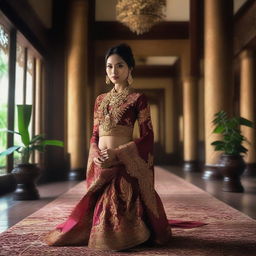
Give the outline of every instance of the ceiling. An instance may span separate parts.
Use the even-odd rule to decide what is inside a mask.
[[[190,0],[166,0],[167,5],[166,8],[166,16],[165,21],[189,21],[189,4]],[[95,14],[96,21],[116,21],[116,14],[115,7],[118,0],[95,0],[96,5],[96,9]],[[28,1],[42,22],[47,28],[51,28],[52,24],[52,10],[53,0],[46,0],[42,1],[34,0],[28,0]],[[238,12],[237,11],[247,0],[234,0],[234,13]]]
[[[190,0],[166,0],[166,16],[165,21],[189,21],[189,6]],[[118,0],[95,0],[95,17],[96,21],[116,21],[116,12],[115,7]],[[34,0],[27,0],[35,11],[42,22],[47,28],[51,28],[52,24],[52,8],[53,0],[46,0],[42,1]],[[151,56],[143,57],[139,56],[141,57],[137,57],[136,62],[139,65],[173,65],[177,60],[177,56]],[[236,13],[239,9],[247,0],[234,0],[234,13]]]
[[[165,20],[168,21],[189,21],[189,4],[190,0],[166,0],[166,16]],[[96,11],[95,15],[96,21],[115,21],[116,19],[116,15],[115,8],[117,1],[118,0],[96,0]],[[236,13],[239,9],[247,0],[234,0],[234,13]]]

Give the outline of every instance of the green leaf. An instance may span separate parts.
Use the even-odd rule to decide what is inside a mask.
[[[246,153],[248,150],[248,149],[241,145],[239,147],[240,152]]]
[[[6,132],[20,135],[20,133],[18,132],[6,129],[0,129],[0,132]]]
[[[225,144],[221,141],[215,141],[210,144],[212,145],[221,145]]]
[[[253,122],[252,122],[249,120],[245,118],[241,117],[239,119],[239,124],[242,125],[253,128]]]
[[[42,141],[44,139],[44,135],[42,134],[34,136],[30,142],[30,144],[34,144],[35,142]]]
[[[62,141],[58,140],[45,140],[43,141],[39,144],[44,146],[49,145],[63,147],[64,145],[64,143]]]
[[[4,151],[0,153],[0,157],[3,156],[5,156],[11,154],[15,151],[17,151],[22,147],[20,146],[13,146]]]
[[[18,126],[19,132],[21,136],[22,141],[26,147],[27,145],[28,147],[30,140],[30,139],[28,127],[30,122],[32,110],[32,105],[17,105],[18,111]]]
[[[226,129],[224,127],[219,125],[219,126],[216,127],[213,131],[213,133],[221,133]]]

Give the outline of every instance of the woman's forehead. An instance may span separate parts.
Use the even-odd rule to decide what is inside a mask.
[[[108,63],[110,64],[114,64],[125,63],[125,62],[119,55],[115,54],[111,55],[110,55],[107,60],[107,65]]]

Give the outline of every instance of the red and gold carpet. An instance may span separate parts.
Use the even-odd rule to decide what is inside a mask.
[[[153,247],[141,246],[122,252],[95,251],[86,247],[49,247],[41,241],[44,235],[56,225],[65,220],[73,207],[77,203],[84,193],[85,187],[83,182],[79,184],[58,198],[4,232],[0,234],[0,256],[14,256],[18,255],[27,256],[58,256],[75,256],[88,255],[92,256],[101,255],[146,255],[195,256],[256,256],[256,221],[216,199],[207,193],[191,184],[172,174],[162,169],[157,167],[155,176],[156,180],[156,188],[162,199],[169,219],[193,220],[206,222],[208,225],[202,227],[190,229],[173,229],[173,238],[167,247]]]

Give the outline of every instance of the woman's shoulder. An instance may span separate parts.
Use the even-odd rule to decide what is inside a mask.
[[[137,100],[145,98],[147,98],[145,94],[145,93],[138,89],[134,88],[132,88],[130,95],[136,98],[137,98]]]
[[[102,100],[106,95],[108,93],[102,93],[97,96],[95,101],[98,102]]]
[[[147,97],[145,93],[140,90],[136,89],[134,89],[134,93],[136,96],[138,102],[142,101],[146,101],[147,103]]]

